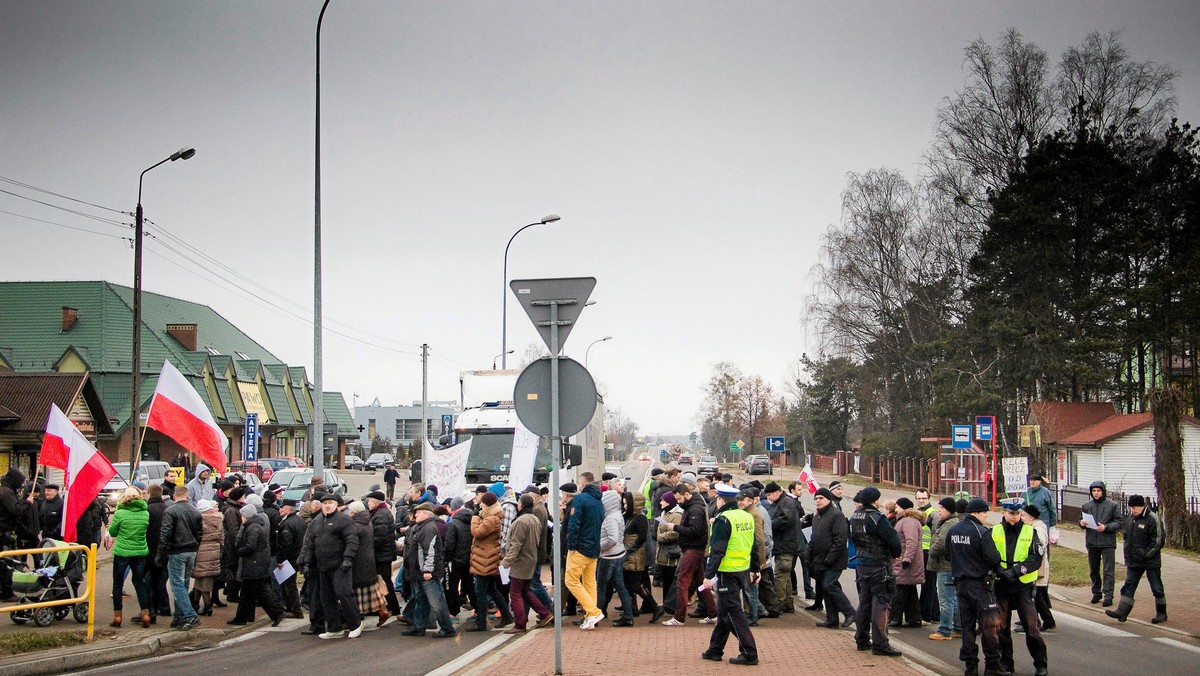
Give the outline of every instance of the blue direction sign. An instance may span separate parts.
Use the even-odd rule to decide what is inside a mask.
[[[976,438],[981,441],[991,441],[993,437],[994,416],[976,416],[975,420]]]
[[[452,433],[452,415],[448,414],[443,414],[441,418],[441,433],[444,435]]]
[[[957,449],[971,449],[971,425],[952,425],[952,448]]]
[[[781,453],[785,451],[785,441],[784,437],[765,437],[765,448],[767,452]]]
[[[244,432],[243,457],[245,461],[255,461],[257,458],[257,443],[258,439],[257,426],[257,413],[247,413]]]

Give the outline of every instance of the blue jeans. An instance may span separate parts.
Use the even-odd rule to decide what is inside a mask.
[[[180,623],[197,618],[197,614],[191,603],[188,593],[188,582],[191,577],[196,558],[198,552],[184,552],[169,555],[167,567],[172,594],[174,598],[174,608],[173,617],[176,623]]]
[[[542,604],[547,608],[553,608],[553,603],[550,597],[549,593],[541,579],[541,564],[537,564],[534,569],[533,576],[531,582],[531,589],[533,593]]]
[[[512,616],[506,596],[500,589],[500,579],[498,574],[494,575],[475,575],[474,580],[477,602],[475,609],[474,621],[480,625],[486,626],[489,606],[492,602],[500,612],[502,620],[511,620]]]
[[[624,583],[623,566],[626,557],[623,555],[616,558],[599,558],[597,567],[598,605],[602,610],[606,609],[612,590],[609,585],[614,586],[622,605],[622,618],[632,621],[633,604]]]
[[[961,632],[962,628],[959,615],[957,593],[956,587],[949,584],[953,579],[952,573],[948,571],[937,571],[937,596],[939,603],[940,618],[937,633],[947,636],[951,636],[953,632]]]
[[[147,567],[147,556],[126,557],[113,555],[113,586],[112,590],[114,611],[123,611],[122,599],[124,580],[128,574],[132,577],[133,584],[140,609],[149,610],[151,606],[146,567]]]
[[[759,600],[759,590],[758,585],[748,583],[743,590],[743,595],[746,600],[746,613],[748,621],[752,624],[758,621],[760,615],[765,614],[766,610]],[[772,574],[769,569],[766,574]]]
[[[448,611],[441,581],[437,579],[410,581],[413,591],[414,614],[413,623],[413,630],[423,630],[427,628],[432,614],[432,620],[438,624],[439,630],[443,633],[451,633],[455,631]]]

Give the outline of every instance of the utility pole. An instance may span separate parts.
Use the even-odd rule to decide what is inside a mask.
[[[421,448],[421,458],[422,462],[421,469],[423,483],[427,475],[428,465],[428,459],[426,456],[426,438],[428,427],[428,396],[427,392],[428,378],[428,356],[429,344],[422,344],[422,407],[420,436]]]

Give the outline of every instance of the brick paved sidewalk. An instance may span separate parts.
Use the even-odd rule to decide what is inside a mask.
[[[632,628],[613,628],[606,619],[596,631],[586,632],[568,624],[563,630],[563,673],[573,676],[596,676],[616,674],[643,674],[693,676],[739,673],[739,668],[726,663],[704,660],[699,656],[707,647],[712,628],[689,618],[687,627],[648,626],[646,617],[639,617]],[[741,668],[745,673],[808,674],[828,673],[832,669],[860,673],[861,669],[878,670],[891,676],[901,676],[931,673],[905,658],[880,657],[856,650],[852,630],[831,630],[814,627],[815,615],[801,612],[773,620],[764,620],[752,630],[759,650],[759,666]],[[550,628],[534,631],[458,674],[494,674],[499,669],[517,669],[522,675],[554,675],[554,631]],[[725,651],[726,659],[737,655],[737,639],[731,636]]]

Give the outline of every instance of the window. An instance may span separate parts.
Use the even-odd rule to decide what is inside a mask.
[[[250,358],[249,356],[244,353],[236,350],[234,354],[240,359],[243,360],[249,360]]]
[[[368,419],[368,440],[374,440],[377,435],[376,432],[377,428],[376,423],[376,419]]]
[[[210,346],[206,346],[205,349],[208,353],[208,354],[216,356],[221,354],[219,351],[214,348]]]

